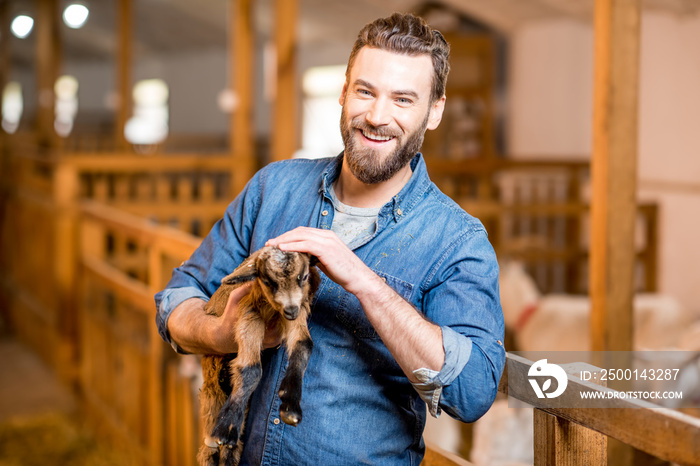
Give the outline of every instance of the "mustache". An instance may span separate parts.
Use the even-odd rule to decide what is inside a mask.
[[[351,126],[356,129],[366,132],[372,133],[382,137],[401,137],[401,131],[387,127],[377,127],[368,123],[362,118],[355,117],[351,122]]]

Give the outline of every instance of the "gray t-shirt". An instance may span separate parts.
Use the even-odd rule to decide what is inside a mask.
[[[332,186],[329,191],[334,207],[335,212],[331,229],[351,250],[367,241],[376,231],[378,215],[382,207],[374,208],[359,208],[346,205],[339,201]]]

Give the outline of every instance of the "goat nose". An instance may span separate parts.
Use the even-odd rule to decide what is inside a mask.
[[[284,314],[285,318],[289,320],[293,320],[297,318],[299,313],[299,306],[295,305],[288,305],[290,306],[285,306],[284,310]]]

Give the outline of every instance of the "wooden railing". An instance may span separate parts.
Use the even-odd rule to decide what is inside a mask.
[[[80,232],[80,284],[81,298],[79,302],[81,335],[80,346],[80,386],[88,416],[106,429],[111,439],[117,439],[145,464],[179,464],[179,456],[193,458],[198,435],[195,411],[195,394],[191,377],[179,375],[177,357],[158,335],[154,322],[155,313],[154,294],[165,286],[173,267],[190,255],[201,240],[176,229],[155,224],[148,220],[96,202],[84,202],[81,209]],[[122,258],[127,251],[108,247],[110,237],[119,237],[132,244],[136,250],[142,251],[143,273],[135,277],[131,270],[132,264]],[[177,426],[176,432],[168,432],[168,426]]]
[[[608,392],[612,389],[581,380],[573,374],[580,373],[580,367],[574,367],[569,371],[566,392],[571,403],[565,408],[555,408],[539,399],[526,381],[533,362],[508,352],[506,370],[499,385],[500,392],[531,405],[535,407],[534,428],[534,442],[535,466],[607,464],[607,439],[612,438],[659,459],[686,465],[700,465],[700,419],[666,408],[658,407],[637,399],[604,397],[599,404],[600,408],[578,407],[574,402],[581,399],[580,392]],[[595,372],[596,368],[586,365],[588,370]]]
[[[0,300],[3,316],[22,340],[29,343],[65,380],[75,379],[76,342],[80,334],[76,310],[77,233],[78,203],[81,199],[96,200],[161,224],[167,224],[198,235],[205,235],[256,169],[252,160],[225,155],[198,156],[194,154],[139,156],[131,154],[82,154],[78,155],[45,153],[20,139],[2,147],[2,172],[0,176],[0,216]],[[125,269],[130,276],[146,282],[146,251],[116,231],[105,239],[106,248],[112,251],[112,265]]]

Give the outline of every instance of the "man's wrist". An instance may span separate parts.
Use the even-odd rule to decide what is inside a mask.
[[[362,272],[356,279],[352,281],[352,287],[345,288],[347,291],[353,294],[362,302],[366,298],[370,298],[384,291],[388,288],[391,289],[381,277],[368,267],[364,266],[365,268]]]

